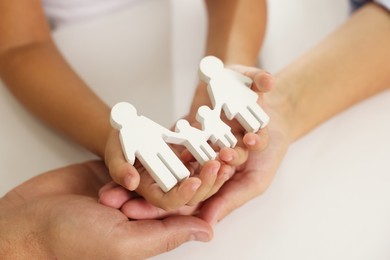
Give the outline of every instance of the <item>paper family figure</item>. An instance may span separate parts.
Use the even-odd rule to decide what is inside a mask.
[[[230,127],[224,123],[220,117],[220,112],[215,110],[211,110],[208,106],[203,106],[198,109],[196,117],[197,121],[202,124],[202,130],[209,134],[209,138],[212,143],[216,143],[220,148],[229,147],[235,147],[237,140],[231,131]]]
[[[119,135],[122,148],[125,157],[128,162],[134,165],[136,157],[159,185],[163,191],[167,192],[180,181],[188,177],[190,173],[186,167],[166,143],[181,144],[187,148],[201,164],[216,158],[216,153],[207,142],[209,137],[201,130],[191,127],[188,122],[184,120],[180,120],[176,126],[178,133],[170,131],[146,117],[137,115],[137,111],[131,104],[124,102],[120,102],[113,107],[111,111],[111,125],[120,131]]]
[[[236,119],[247,132],[255,132],[264,127],[269,122],[269,117],[257,103],[258,95],[249,88],[252,83],[251,79],[229,69],[224,68],[222,61],[215,57],[209,56],[202,59],[200,66],[200,78],[208,84],[208,92],[213,108],[203,106],[198,109],[196,119],[202,126],[202,130],[192,127],[188,121],[182,119],[177,122],[175,132],[171,131],[143,116],[139,116],[135,108],[130,103],[120,102],[111,109],[111,125],[120,131],[120,140],[125,158],[129,163],[134,164],[137,157],[163,191],[167,192],[180,181],[188,177],[190,173],[183,163],[170,148],[168,144],[177,144],[185,146],[202,166],[207,161],[215,159],[217,154],[209,144],[208,140],[222,148],[235,146],[237,141],[230,128],[220,117],[223,110],[229,120]]]
[[[229,69],[224,68],[223,62],[219,59],[213,56],[207,56],[201,60],[199,70],[201,79],[208,84],[207,90],[213,106],[213,110],[219,111],[223,110],[229,120],[236,119],[244,128],[248,132],[256,132],[263,127],[269,122],[269,118],[257,102],[258,98],[257,94],[249,88],[252,83],[251,79],[239,73]]]
[[[205,132],[191,126],[187,120],[182,119],[176,122],[175,131],[181,135],[186,137],[186,139],[181,141],[175,142],[175,140],[171,140],[170,141],[168,137],[168,142],[184,145],[191,153],[198,162],[202,165],[206,163],[207,161],[212,160],[216,158],[217,154],[207,142],[210,137],[210,135]]]

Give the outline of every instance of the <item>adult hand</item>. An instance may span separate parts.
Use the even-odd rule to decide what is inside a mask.
[[[246,133],[243,127],[235,120],[230,121],[226,117],[224,113],[221,113],[221,118],[230,126],[231,130],[239,141],[234,149],[222,149],[219,154],[219,159],[228,165],[233,166],[239,166],[247,160],[249,151],[258,151],[264,149],[268,141],[267,134],[267,129],[265,128],[260,129],[257,133]],[[263,94],[270,91],[273,86],[273,77],[268,73],[260,69],[238,65],[231,65],[230,68],[239,72],[252,79],[253,82],[251,88],[258,94],[260,106],[262,104]],[[196,120],[196,115],[198,108],[205,105],[211,107],[211,101],[208,93],[206,83],[200,82],[196,90],[189,113],[186,118],[193,125],[199,127],[199,123]],[[227,167],[225,170],[231,174]]]
[[[109,169],[110,174],[115,183],[107,184],[100,193],[100,202],[105,205],[115,208],[121,208],[124,202],[129,199],[135,194],[130,191],[135,191],[153,205],[166,210],[174,210],[186,205],[195,205],[207,198],[210,193],[215,193],[225,180],[218,174],[221,164],[217,161],[213,160],[208,162],[201,168],[194,169],[186,158],[184,158],[189,169],[191,169],[191,176],[182,181],[168,192],[164,193],[143,166],[137,160],[134,166],[127,162],[124,157],[119,139],[119,132],[113,128],[110,134],[106,147],[105,162]],[[118,194],[122,195],[118,199]]]
[[[143,259],[172,249],[189,240],[209,241],[212,235],[209,225],[200,219],[189,216],[182,216],[170,217],[162,220],[130,221],[121,211],[100,205],[97,201],[97,194],[102,185],[109,181],[108,173],[102,162],[89,162],[83,164],[75,165],[45,173],[26,182],[12,190],[0,199],[0,255],[5,258],[20,259],[29,259],[33,256],[40,259],[54,258],[65,259]]]
[[[121,210],[129,217],[137,219],[142,219],[157,218],[175,214],[194,214],[198,213],[210,223],[214,223],[220,219],[237,206],[242,204],[254,196],[264,191],[271,181],[274,173],[287,147],[287,140],[284,136],[283,129],[279,122],[278,113],[274,113],[271,109],[266,108],[271,117],[271,126],[260,130],[258,133],[245,133],[243,129],[237,122],[225,120],[231,127],[240,142],[235,149],[222,149],[220,152],[220,157],[226,164],[222,165],[218,174],[220,180],[216,186],[205,198],[212,197],[205,202],[199,213],[199,207],[184,207],[170,212],[154,207],[141,198],[137,198],[122,189],[117,187],[111,190],[103,189],[103,193],[112,199]],[[272,88],[273,82],[273,78],[268,73],[256,68],[241,66],[234,66],[232,68],[251,78],[253,81],[252,89],[258,92],[260,98],[258,102],[263,103],[263,93],[268,91]],[[205,84],[200,83],[197,89],[190,112],[186,119],[194,123],[197,107],[204,105],[210,105]],[[271,136],[271,144],[267,147],[270,134]],[[273,158],[267,158],[265,163],[262,162],[266,156]],[[235,197],[230,200],[230,196]]]
[[[248,134],[243,138],[245,145],[252,140],[256,140],[257,146],[255,149],[249,149],[247,160],[242,164],[236,167],[235,174],[223,186],[217,193],[203,204],[198,215],[213,225],[234,210],[253,198],[265,192],[271,183],[274,176],[286,152],[291,141],[290,135],[289,124],[285,116],[286,112],[289,108],[289,102],[283,98],[282,93],[279,93],[278,89],[274,89],[271,93],[263,96],[261,102],[266,112],[270,117],[270,121],[263,133],[260,132],[257,137],[253,135],[249,137]],[[242,66],[235,66],[234,69],[258,82],[262,73],[260,69]],[[261,91],[261,84],[256,84],[252,87]]]

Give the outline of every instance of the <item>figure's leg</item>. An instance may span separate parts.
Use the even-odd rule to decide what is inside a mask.
[[[226,129],[228,130],[223,133],[219,133],[216,137],[216,142],[215,142],[221,149],[226,147],[229,148],[234,148],[237,142],[237,140],[230,130],[231,129]]]
[[[206,143],[200,146],[200,147],[205,154],[207,155],[209,161],[210,160],[214,160],[217,156],[217,154],[216,153],[208,143]]]
[[[167,192],[175,186],[177,182],[176,178],[173,176],[171,172],[164,163],[158,156],[159,155],[153,154],[147,155],[143,154],[142,156],[138,156],[139,159],[141,163],[145,168],[160,187],[164,192]]]
[[[198,144],[197,146],[193,145],[186,145],[187,148],[190,152],[201,165],[204,165],[207,161],[212,160],[216,158],[216,154],[214,150],[212,149],[208,143],[204,144],[206,145]]]
[[[216,143],[221,149],[227,147],[231,147],[231,142],[226,137],[226,133],[225,135],[221,134],[217,134],[219,135],[215,135],[215,139],[216,141],[212,143]]]
[[[252,113],[249,109],[243,109],[236,115],[236,119],[247,132],[257,132],[260,128],[261,124],[258,120]]]
[[[234,148],[237,143],[237,140],[233,133],[230,131],[228,131],[228,133],[227,131],[225,135],[226,141],[227,139],[230,145],[229,147]]]
[[[186,143],[186,147],[194,157],[198,163],[199,162],[202,165],[209,160],[208,156],[203,150],[201,146],[197,146],[188,143],[187,145]]]
[[[161,153],[157,154],[161,160],[170,171],[176,178],[179,182],[180,181],[188,177],[189,177],[190,173],[189,171],[179,158],[176,155],[168,146],[166,149],[161,149]]]
[[[256,119],[260,122],[261,126],[261,128],[265,127],[268,123],[270,118],[269,117],[261,107],[261,106],[256,103],[251,105],[248,108],[252,115],[256,117]]]

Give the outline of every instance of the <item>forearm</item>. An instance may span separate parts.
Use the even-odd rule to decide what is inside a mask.
[[[264,38],[266,21],[266,0],[231,0],[227,1],[221,0],[206,0],[208,15],[208,33],[206,49],[206,55],[213,55],[218,57],[223,60],[225,64],[237,63],[251,66],[256,65],[257,58]]]
[[[31,112],[48,124],[87,148],[99,156],[103,156],[109,129],[109,109],[86,85],[76,74],[65,61],[53,43],[48,41],[32,44],[28,44],[9,49],[0,56],[0,76],[6,85],[22,104],[28,108]]]
[[[389,87],[390,86],[390,13],[374,4],[369,4],[358,11],[344,25],[315,47],[277,74],[276,87],[274,93],[270,95],[272,103],[281,107],[285,117],[291,127],[291,137],[292,141],[297,139],[329,118],[356,103]]]

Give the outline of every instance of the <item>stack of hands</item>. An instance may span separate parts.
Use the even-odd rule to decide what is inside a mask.
[[[191,176],[165,194],[138,161],[134,166],[126,162],[123,155],[117,130],[112,129],[106,146],[105,165],[101,162],[89,162],[52,171],[41,175],[23,184],[9,192],[0,202],[0,219],[8,219],[7,214],[16,216],[1,232],[5,239],[1,249],[12,257],[15,252],[12,248],[24,248],[27,256],[34,252],[39,256],[45,257],[74,258],[82,256],[90,258],[108,256],[116,258],[145,258],[172,249],[189,240],[208,241],[212,238],[212,227],[229,213],[249,200],[265,191],[271,181],[280,161],[287,149],[289,139],[280,116],[272,108],[272,98],[267,99],[265,93],[271,91],[273,84],[273,77],[260,69],[236,65],[233,69],[253,79],[252,89],[258,93],[260,104],[271,117],[269,125],[256,133],[245,133],[244,129],[236,122],[226,120],[239,142],[234,149],[226,148],[220,150],[217,160],[210,161],[201,167],[197,166],[189,152],[176,150],[191,171]],[[199,106],[210,104],[205,83],[199,83],[189,114],[185,118],[196,126],[195,114]]]

